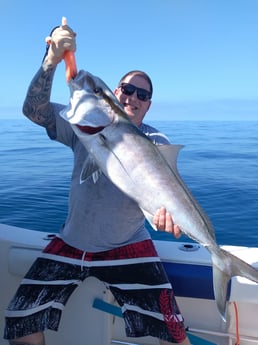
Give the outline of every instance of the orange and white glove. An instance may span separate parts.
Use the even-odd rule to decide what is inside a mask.
[[[47,65],[56,66],[64,57],[66,51],[70,51],[75,52],[76,50],[76,39],[75,41],[76,33],[66,24],[66,18],[62,17],[62,25],[53,29],[50,36],[46,37],[47,48],[46,53],[43,59],[43,63]]]

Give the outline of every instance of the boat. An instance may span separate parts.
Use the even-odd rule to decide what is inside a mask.
[[[241,277],[234,277],[230,282],[227,296],[228,304],[226,322],[223,321],[217,309],[213,291],[211,258],[209,252],[197,243],[188,243],[176,241],[153,240],[173,286],[178,303],[185,320],[187,330],[191,343],[195,345],[214,344],[229,345],[234,344],[249,345],[258,344],[258,284]],[[89,343],[93,345],[121,344],[128,345],[151,345],[158,344],[158,340],[152,337],[136,338],[127,338],[124,331],[124,327],[120,307],[116,304],[112,295],[101,282],[94,278],[89,278],[78,287],[68,302],[63,314],[60,327],[58,332],[46,331],[46,344],[65,345],[84,345]],[[0,223],[0,262],[1,288],[0,315],[1,329],[4,329],[4,310],[18,287],[20,281],[34,260],[46,245],[56,234],[21,228]],[[258,248],[234,246],[220,246],[244,260],[258,269]],[[7,341],[1,338],[0,345],[8,344]]]

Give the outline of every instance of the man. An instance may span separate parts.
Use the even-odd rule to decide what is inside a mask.
[[[95,276],[108,286],[122,309],[126,324],[126,332],[128,336],[134,337],[150,335],[161,339],[161,344],[179,343],[188,344],[182,317],[175,300],[171,286],[145,226],[144,216],[136,203],[125,195],[102,174],[96,183],[90,178],[80,185],[80,172],[88,153],[75,135],[69,124],[60,117],[59,112],[65,106],[50,102],[51,87],[56,66],[62,59],[65,50],[75,50],[75,33],[66,25],[55,29],[52,34],[51,43],[40,69],[33,79],[27,93],[23,109],[25,115],[34,122],[46,128],[49,137],[70,147],[74,154],[74,165],[71,184],[68,215],[65,224],[60,233],[44,250],[42,254],[35,262],[25,277],[27,283],[22,282],[17,292],[6,311],[5,338],[10,340],[10,344],[45,345],[44,332],[47,329],[57,330],[60,321],[62,308],[76,287],[76,283],[84,280],[89,276]],[[156,144],[167,144],[168,139],[152,127],[141,123],[151,104],[152,86],[150,78],[143,71],[131,71],[122,78],[114,92],[132,121]],[[161,205],[153,220],[158,229],[180,236],[180,229],[173,224],[172,218]]]

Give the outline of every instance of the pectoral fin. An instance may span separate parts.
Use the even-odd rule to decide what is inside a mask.
[[[141,208],[142,211],[145,217],[151,226],[155,231],[158,231],[156,227],[153,222],[153,218],[154,216],[145,210]]]
[[[101,174],[102,173],[98,166],[94,160],[91,156],[88,156],[83,165],[80,177],[80,184],[81,184],[87,180],[88,178],[92,178],[94,183],[95,183],[98,181],[99,177]]]

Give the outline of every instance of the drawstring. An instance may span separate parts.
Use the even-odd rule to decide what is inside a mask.
[[[84,260],[86,255],[86,251],[84,251],[82,256],[81,263],[81,271],[83,271],[84,265]]]

